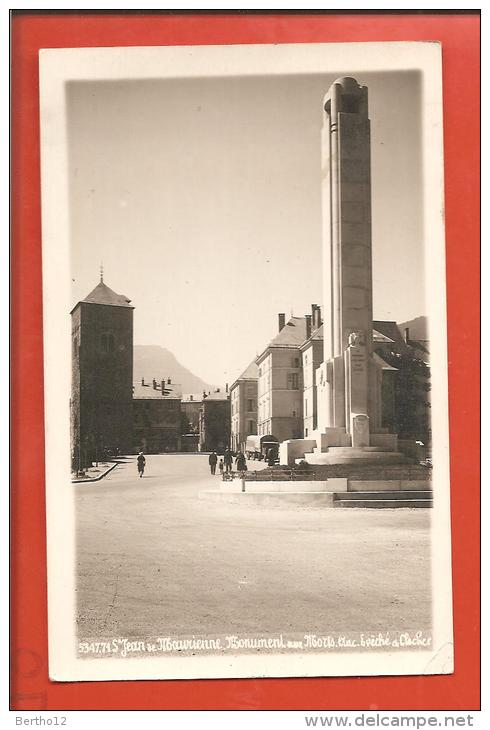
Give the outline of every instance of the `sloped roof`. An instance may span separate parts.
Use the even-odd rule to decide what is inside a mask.
[[[225,391],[222,391],[218,392],[213,392],[208,394],[205,399],[202,400],[207,401],[213,400],[214,401],[220,400],[223,401],[228,400],[228,395]]]
[[[111,289],[102,281],[82,300],[84,303],[99,304],[109,306],[128,307],[133,308],[130,304],[130,299],[124,295],[119,295]]]
[[[254,359],[249,365],[242,373],[239,377],[234,380],[230,387],[230,393],[235,387],[239,381],[244,380],[258,380],[258,371],[259,369]]]
[[[160,400],[173,399],[181,399],[182,394],[181,385],[175,384],[165,385],[165,391],[171,391],[163,396],[162,395],[160,387],[160,382],[157,383],[158,389],[153,388],[152,383],[142,385],[141,381],[133,383],[133,399],[156,399]]]
[[[202,402],[203,396],[202,392],[198,393],[186,393],[182,395],[182,402],[187,403],[195,403],[199,404]]]
[[[258,367],[254,359],[249,365],[237,379],[237,380],[250,379],[258,379]]]
[[[306,339],[306,321],[305,317],[298,317],[292,316],[284,326],[275,336],[258,356],[255,361],[256,363],[260,362],[267,352],[268,348],[279,347],[299,348]]]
[[[409,339],[408,344],[405,340],[396,322],[392,321],[378,321],[373,321],[373,326],[377,332],[391,339],[399,351],[407,353],[409,352],[415,357],[428,365],[429,343],[426,341],[413,340]],[[378,339],[377,342],[382,344],[382,340]]]
[[[302,344],[306,337],[306,321],[305,317],[297,317],[293,316],[269,343],[269,347],[280,346],[295,346],[297,347]]]
[[[319,327],[313,330],[309,338],[305,338],[304,342],[301,345],[301,349],[303,353],[306,350],[312,341],[319,341],[323,342],[324,337],[323,334],[323,323]]]
[[[394,342],[404,342],[403,337],[397,324],[395,321],[391,321],[375,320],[373,323],[373,328],[378,334],[383,335],[388,338]]]
[[[315,340],[323,340],[323,323],[322,325],[316,329],[312,331],[311,337],[308,339]]]
[[[383,343],[394,343],[394,340],[380,332],[379,332],[375,329],[373,329],[373,340],[374,342]]]

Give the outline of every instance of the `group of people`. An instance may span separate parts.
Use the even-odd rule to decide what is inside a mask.
[[[232,472],[234,454],[227,448],[225,451],[223,456],[218,459],[218,456],[214,450],[209,456],[209,463],[211,474],[216,474],[216,467],[218,464],[218,468],[221,475]],[[235,458],[236,458],[236,469],[239,473],[247,470],[246,458],[243,452],[239,451]]]
[[[209,456],[209,462],[211,474],[216,474],[216,468],[218,464],[220,474],[232,472],[234,454],[227,448],[225,451],[223,456],[218,459],[218,456],[214,450]],[[236,471],[243,472],[247,470],[246,455],[240,450],[235,457],[235,463]],[[139,477],[143,477],[146,463],[145,457],[142,451],[140,451],[137,457],[137,465]]]

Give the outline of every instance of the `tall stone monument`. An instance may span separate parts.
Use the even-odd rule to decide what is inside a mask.
[[[324,100],[324,122],[322,134],[322,170],[324,317],[324,361],[317,371],[319,428],[316,434],[317,452],[327,452],[340,446],[343,460],[347,457],[346,447],[352,448],[351,457],[362,451],[396,451],[396,436],[381,430],[381,367],[374,361],[372,341],[372,249],[371,224],[370,121],[368,115],[368,89],[349,77],[342,77],[333,82]]]

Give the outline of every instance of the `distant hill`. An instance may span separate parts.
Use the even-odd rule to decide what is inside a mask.
[[[405,327],[409,329],[409,339],[415,340],[428,341],[428,320],[426,316],[420,316],[409,321],[398,324],[398,327],[403,335]]]
[[[138,381],[144,378],[146,382],[151,382],[154,377],[158,381],[163,378],[171,378],[174,383],[182,385],[182,393],[200,393],[204,390],[214,390],[214,386],[205,382],[182,365],[171,352],[161,346],[145,345],[134,345],[134,380]]]

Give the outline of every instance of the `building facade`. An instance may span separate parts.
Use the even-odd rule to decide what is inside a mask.
[[[231,417],[231,441],[230,445],[233,451],[241,450],[245,452],[245,444],[248,436],[257,434],[258,402],[258,367],[254,360],[248,367],[232,385],[230,389]]]
[[[72,336],[71,444],[72,450],[72,467],[75,471],[80,470],[108,454],[127,453],[132,449],[133,438],[132,397],[133,353],[133,309],[128,298],[113,291],[104,283],[101,275],[101,281],[85,299],[77,303],[71,312]]]
[[[318,418],[317,375],[317,369],[321,364],[323,360],[323,325],[321,324],[320,311],[316,305],[312,305],[312,317],[311,319],[313,330],[310,335],[301,346],[303,377],[303,434],[304,438],[311,438],[313,433],[318,427]],[[309,322],[307,320],[307,335],[310,328]]]
[[[228,395],[218,392],[207,394],[203,399],[200,410],[199,419],[199,451],[206,452],[214,451],[221,453],[230,445],[231,427],[231,416],[230,399]]]
[[[190,434],[197,434],[199,431],[199,415],[202,404],[203,396],[196,394],[184,394],[181,403],[181,408],[186,425],[186,432]]]
[[[258,436],[272,435],[280,441],[303,437],[303,379],[301,346],[305,340],[307,332],[306,317],[293,317],[286,323],[284,314],[279,314],[279,332],[256,360],[258,368]]]
[[[170,379],[146,383],[143,378],[142,381],[133,385],[133,429],[134,451],[142,450],[146,453],[153,454],[180,451],[183,426],[182,420],[180,387],[172,384]]]

